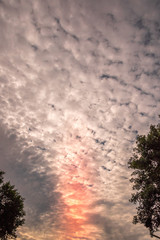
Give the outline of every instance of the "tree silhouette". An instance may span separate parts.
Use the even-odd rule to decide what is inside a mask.
[[[153,234],[157,231],[160,224],[160,123],[156,126],[151,124],[149,132],[147,135],[140,135],[137,137],[136,146],[133,155],[128,162],[129,168],[133,169],[132,177],[130,180],[133,184],[133,190],[136,190],[136,193],[133,193],[130,201],[133,203],[138,205],[137,210],[137,215],[133,217],[133,224],[139,223],[143,223],[145,227],[149,229],[151,237],[156,237],[160,239],[157,235]]]
[[[24,203],[23,205],[24,200],[20,195],[13,185],[12,185],[8,182],[4,183],[3,178],[3,176],[4,172],[0,171],[0,239],[4,240],[10,238],[16,238],[16,231],[19,226],[23,225],[25,220],[24,219],[25,214],[24,209]]]

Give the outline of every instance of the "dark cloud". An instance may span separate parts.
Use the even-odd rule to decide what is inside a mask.
[[[115,76],[110,75],[106,74],[103,74],[99,77],[102,79],[107,79],[111,78],[112,79],[117,80],[117,77]]]
[[[6,172],[5,178],[13,183],[25,199],[25,206],[27,213],[27,225],[33,225],[37,226],[41,223],[41,216],[48,213],[50,214],[51,211],[60,199],[61,198],[61,194],[55,191],[58,178],[56,175],[49,173],[51,170],[44,161],[44,157],[36,151],[36,147],[31,146],[29,147],[25,139],[19,138],[14,129],[9,130],[3,125],[1,125],[0,130],[1,146],[0,151],[0,155],[1,169]]]

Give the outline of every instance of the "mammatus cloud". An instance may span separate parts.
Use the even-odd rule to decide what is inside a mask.
[[[160,6],[158,1],[102,1],[93,0],[83,1],[40,1],[8,1],[0,1],[0,25],[1,29],[0,44],[1,53],[0,58],[0,103],[1,167],[6,173],[6,177],[14,183],[25,198],[25,206],[27,214],[26,225],[19,230],[19,240],[48,239],[57,239],[61,240],[84,239],[96,240],[111,239],[144,240],[150,236],[142,225],[132,226],[132,217],[135,213],[135,209],[128,201],[131,191],[129,183],[130,172],[127,167],[128,160],[131,155],[137,134],[145,134],[150,124],[158,121],[160,102],[159,93],[160,89],[159,74],[159,40],[160,36],[159,13]]]

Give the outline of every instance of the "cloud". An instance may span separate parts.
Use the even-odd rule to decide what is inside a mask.
[[[128,204],[131,188],[128,182],[130,174],[127,167],[127,162],[131,155],[137,134],[145,134],[150,124],[158,121],[159,108],[160,104],[159,92],[160,88],[159,79],[159,5],[157,1],[107,1],[103,0],[73,1],[13,1],[0,1],[0,25],[1,29],[0,44],[1,53],[0,60],[0,104],[1,168],[6,171],[6,177],[14,183],[25,198],[27,214],[27,225],[19,233],[21,239],[65,239],[66,235],[70,239],[128,239],[146,239],[147,233],[131,223],[135,208]],[[83,223],[76,219],[72,212],[77,211],[73,202],[77,202],[76,195],[82,199],[79,205],[84,211],[81,217],[88,218]],[[86,226],[87,232],[83,231]]]
[[[41,219],[45,214],[49,214],[54,205],[60,200],[61,194],[55,191],[56,185],[58,180],[57,176],[53,174],[50,168],[44,160],[43,156],[38,152],[36,148],[32,146],[28,146],[28,143],[23,139],[18,137],[13,129],[9,130],[2,124],[0,129],[1,143],[0,157],[1,163],[1,169],[5,169],[6,173],[5,176],[6,180],[11,181],[11,184],[14,184],[18,190],[25,199],[26,220],[27,224],[33,226],[37,226],[43,223]]]

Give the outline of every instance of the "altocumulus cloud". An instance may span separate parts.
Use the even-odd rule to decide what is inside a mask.
[[[82,239],[97,240],[110,239],[145,240],[149,233],[141,226],[132,226],[132,220],[135,210],[128,201],[131,190],[129,183],[130,174],[127,165],[137,134],[144,134],[151,123],[157,123],[160,106],[160,74],[159,70],[160,62],[160,19],[159,15],[160,5],[158,0],[127,1],[117,0],[111,1],[99,0],[77,0],[45,1],[1,0],[0,5],[0,26],[1,30],[0,41],[0,136],[0,155],[1,169],[6,171],[6,178],[11,180],[25,198],[25,206],[27,214],[25,226],[19,230],[19,239],[28,240],[40,239],[47,240],[55,238],[61,240]]]

